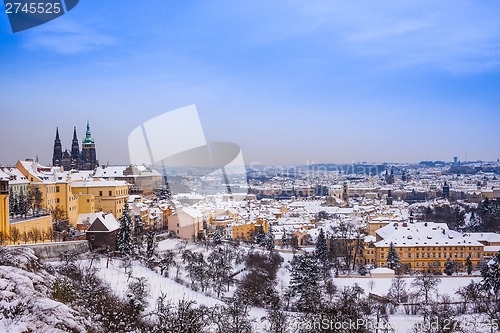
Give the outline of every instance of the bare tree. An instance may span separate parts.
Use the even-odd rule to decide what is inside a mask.
[[[417,275],[414,280],[411,284],[412,287],[416,288],[418,292],[421,292],[424,296],[424,300],[425,304],[428,304],[430,299],[431,293],[433,291],[437,291],[437,288],[441,281],[441,279],[428,273],[424,273]]]
[[[20,240],[22,235],[20,231],[17,227],[13,226],[10,227],[10,232],[9,236],[11,241],[15,244]]]
[[[31,238],[30,239],[30,235],[26,230],[22,232],[21,237],[22,241],[24,241],[25,245]]]
[[[408,300],[408,294],[406,286],[406,282],[402,276],[399,275],[392,279],[392,281],[388,294],[388,298],[397,303],[407,302]]]
[[[35,243],[37,243],[42,238],[42,234],[40,230],[36,227],[33,227],[28,233],[29,238]]]

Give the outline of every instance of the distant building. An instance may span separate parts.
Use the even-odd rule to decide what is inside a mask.
[[[387,225],[375,231],[377,242],[374,243],[375,249],[375,261],[377,267],[387,267],[387,261],[390,244],[392,243],[397,251],[404,271],[414,272],[423,271],[430,273],[437,272],[443,272],[445,267],[445,263],[448,259],[454,261],[460,271],[465,271],[467,258],[470,259],[475,268],[478,266],[483,257],[484,244],[478,241],[483,238],[474,234],[464,235],[456,231],[450,230],[445,223],[423,222],[410,224],[406,222],[399,223],[395,222]]]
[[[388,169],[386,169],[385,178],[386,184],[394,184],[395,181],[394,176],[394,169],[392,166],[390,173],[389,173]]]
[[[193,240],[199,237],[204,237],[203,213],[196,209],[191,207],[187,207],[185,208],[179,209],[174,213],[168,217],[168,230],[172,231],[178,237],[182,239],[189,240]]]
[[[65,150],[64,153],[59,135],[58,128],[56,130],[56,137],[54,143],[52,165],[62,167],[66,170],[93,170],[98,166],[98,162],[96,156],[95,142],[91,135],[90,126],[88,122],[87,123],[86,136],[82,143],[82,150],[80,151],[79,143],[77,137],[76,127],[74,127],[73,138],[72,140],[71,151]]]
[[[443,197],[445,198],[449,198],[450,196],[450,188],[449,184],[445,181],[445,183],[444,183],[442,191],[443,191]]]
[[[129,185],[129,194],[149,196],[153,195],[153,190],[160,188],[163,184],[163,176],[157,171],[142,165],[131,165],[127,166],[103,166],[97,167],[93,178],[101,178],[107,180],[113,180],[126,181]]]
[[[116,218],[120,218],[122,215],[125,203],[128,199],[128,186],[126,182],[122,181],[76,181],[71,183],[71,190],[74,196],[83,200],[89,200],[87,208],[83,212],[91,213],[92,208],[98,211],[112,213]]]

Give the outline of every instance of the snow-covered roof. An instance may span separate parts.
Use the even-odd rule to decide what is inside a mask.
[[[485,246],[484,248],[484,252],[499,252],[500,250],[500,246]]]
[[[367,235],[366,237],[365,235],[364,241],[365,243],[369,243],[371,242],[375,243],[376,241],[376,237],[371,235]]]
[[[185,207],[180,210],[184,211],[187,214],[194,218],[201,217],[203,216],[202,212],[201,212],[197,209],[193,207]]]
[[[2,167],[0,170],[0,179],[9,180],[9,185],[28,184],[29,182],[28,180],[17,168],[13,167]]]
[[[72,182],[71,186],[76,188],[81,187],[112,187],[123,186],[127,186],[127,182],[123,181],[75,181],[77,182]]]
[[[0,171],[0,180],[9,180],[10,176],[6,173],[1,170]]]
[[[79,214],[77,221],[77,224],[90,224],[89,229],[88,227],[88,232],[111,232],[119,229],[120,225],[112,213],[107,214],[100,212],[99,213],[95,213]]]
[[[102,166],[97,168],[95,172],[94,177],[99,178],[121,177],[124,177],[123,172],[127,167],[125,166],[110,166],[102,167]]]
[[[399,223],[395,222],[377,230],[376,233],[383,239],[375,244],[376,247],[388,247],[391,242],[397,247],[416,246],[484,246],[475,240],[464,238],[461,233],[448,229],[446,223],[423,222],[415,223]]]
[[[394,274],[396,272],[390,268],[380,267],[372,270],[370,270],[370,274],[392,274],[390,273]]]
[[[480,242],[483,241],[491,243],[500,243],[500,234],[494,233],[490,233],[486,232],[482,233],[477,232],[479,233],[468,233],[464,234],[464,238],[471,240],[478,241]]]

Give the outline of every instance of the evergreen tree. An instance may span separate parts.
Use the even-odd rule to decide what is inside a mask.
[[[323,266],[326,264],[327,258],[327,247],[325,235],[323,229],[321,228],[319,232],[318,238],[317,238],[315,251],[314,253],[316,258]]]
[[[455,263],[454,261],[450,261],[450,259],[448,258],[444,265],[445,266],[444,273],[449,276],[450,276],[454,273],[455,267]]]
[[[214,232],[213,237],[213,242],[215,245],[219,245],[222,244],[222,239],[221,232],[220,228],[217,227]]]
[[[290,263],[290,268],[291,272],[290,277],[290,288],[292,295],[295,295],[299,297],[297,304],[298,308],[302,311],[313,312],[319,304],[321,297],[319,289],[320,271],[317,265],[316,259],[312,256],[306,254],[304,255],[298,255],[294,257]]]
[[[18,196],[18,211],[19,215],[26,217],[31,205],[31,201],[29,197],[24,192],[22,188],[21,188],[19,193]]]
[[[117,250],[124,256],[130,256],[132,253],[133,244],[132,243],[132,223],[128,204],[126,201],[125,204],[122,215],[119,220],[120,222],[120,227],[117,234],[117,238],[116,242]]]
[[[265,233],[262,225],[260,225],[260,226],[255,237],[255,242],[257,245],[261,245],[264,242],[265,238]]]
[[[155,245],[155,233],[153,229],[150,229],[148,233],[147,234],[147,245],[146,254],[147,258],[149,258],[153,257],[154,253]]]
[[[473,264],[471,260],[471,255],[469,254],[466,260],[466,264],[467,270],[468,275],[471,275],[473,270]]]
[[[400,263],[400,259],[398,254],[395,248],[393,243],[391,242],[389,246],[387,258],[387,266],[391,269],[395,270],[398,268],[399,268]]]
[[[287,247],[288,245],[288,237],[285,229],[283,229],[282,242],[282,247]]]
[[[481,268],[481,274],[483,278],[482,285],[482,289],[489,291],[493,291],[496,295],[500,290],[500,252],[498,252],[490,261]]]
[[[265,237],[265,246],[267,250],[268,252],[269,250],[269,256],[270,260],[272,260],[274,251],[275,243],[275,239],[273,231],[271,226],[270,225],[268,232]]]
[[[12,219],[16,214],[16,197],[11,189],[9,192],[9,213]]]

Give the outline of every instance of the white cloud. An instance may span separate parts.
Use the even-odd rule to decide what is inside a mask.
[[[114,43],[114,39],[63,17],[48,23],[30,32],[27,36],[25,46],[32,48],[43,48],[51,50],[58,53],[71,54],[83,52],[98,48],[104,45],[109,45]]]

